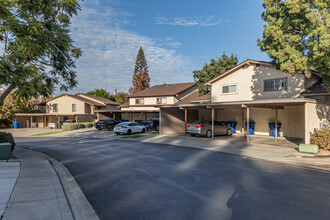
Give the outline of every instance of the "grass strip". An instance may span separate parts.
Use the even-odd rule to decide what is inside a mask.
[[[144,133],[131,135],[122,137],[120,138],[133,138],[134,139],[143,137],[152,135],[157,134],[159,134],[159,132],[153,132],[149,133]]]
[[[65,131],[51,131],[53,132],[49,132],[39,133],[31,135],[32,136],[44,136],[52,134],[61,133]]]

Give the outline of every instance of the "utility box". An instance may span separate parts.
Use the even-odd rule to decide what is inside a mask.
[[[319,150],[319,147],[317,145],[307,144],[300,144],[299,147],[299,152],[306,153],[308,153],[317,154]]]
[[[0,143],[0,160],[6,160],[11,159],[11,144],[9,143]]]

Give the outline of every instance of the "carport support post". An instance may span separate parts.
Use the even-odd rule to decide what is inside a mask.
[[[31,127],[32,129],[33,117],[33,116],[31,116]]]
[[[247,119],[246,132],[247,142],[249,142],[249,110],[250,110],[248,106],[247,111]]]
[[[212,108],[212,138],[214,138],[214,108]]]
[[[277,139],[277,128],[278,114],[278,109],[275,109],[275,131],[274,138]]]
[[[187,134],[187,109],[185,109],[185,137]]]

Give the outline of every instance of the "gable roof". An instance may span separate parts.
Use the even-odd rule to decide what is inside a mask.
[[[330,95],[330,92],[327,91],[328,87],[325,83],[323,83],[321,79],[308,88],[303,92],[301,94],[305,96],[319,95],[323,94],[321,95]]]
[[[147,97],[166,96],[174,96],[178,95],[183,92],[195,86],[196,84],[192,82],[193,83],[185,83],[169,84],[157,85],[146,89],[135,93],[128,96],[129,98],[142,97]]]
[[[264,61],[260,61],[249,59],[248,59],[244,61],[231,69],[220,75],[211,80],[204,84],[207,86],[210,86],[215,82],[222,78],[223,78],[232,73],[236,71],[245,66],[249,66],[253,64],[258,65],[262,65],[270,67],[275,67],[269,62]],[[318,76],[320,76],[320,75],[317,71],[311,70],[310,69],[311,74]]]
[[[59,95],[48,100],[45,102],[48,102],[61,97],[63,96],[67,96],[81,101],[91,105],[100,106],[105,106],[107,105],[97,102],[96,102],[92,100],[90,100],[86,98],[84,98],[80,96],[78,96],[67,94],[64,93],[64,94]]]
[[[118,103],[105,98],[94,95],[91,95],[82,93],[78,93],[74,95],[76,96],[80,96],[78,97],[85,96],[89,98],[89,99],[93,99],[104,104],[115,105],[121,105]]]
[[[273,67],[273,65],[271,63],[263,61],[259,61],[248,59],[243,62],[239,64],[231,69],[220,75],[211,80],[206,83],[205,84],[205,85],[210,86],[215,82],[224,77],[230,74],[247,65],[257,64],[262,65]]]
[[[199,93],[200,92],[196,91],[192,93],[181,100],[178,102],[174,104],[177,105],[182,104],[197,103],[210,102],[211,98],[211,93],[208,93],[202,96],[199,96]]]

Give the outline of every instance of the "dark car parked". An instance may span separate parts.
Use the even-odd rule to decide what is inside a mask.
[[[153,126],[153,124],[151,120],[145,120],[141,122],[141,125],[145,126],[147,129],[147,130],[151,130],[154,129]]]
[[[154,130],[159,131],[159,118],[151,118],[150,120],[152,121],[152,125]]]
[[[103,119],[98,121],[97,121],[95,125],[96,129],[100,131],[103,130],[105,130],[112,131],[116,124],[117,126],[118,122],[114,119]]]

